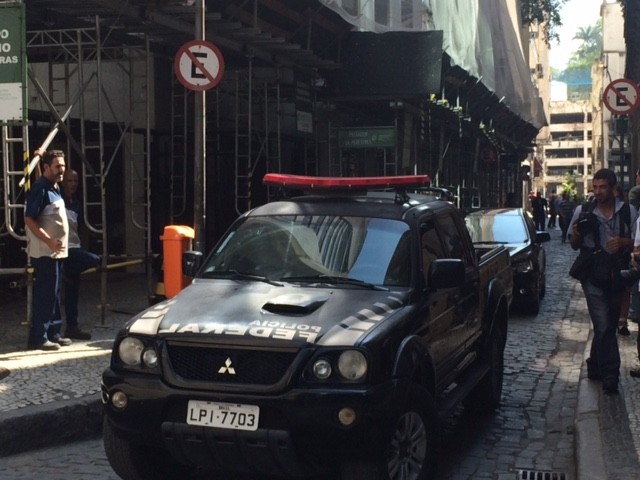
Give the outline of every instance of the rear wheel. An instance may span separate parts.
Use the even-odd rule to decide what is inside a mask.
[[[478,384],[464,402],[465,407],[470,409],[475,412],[490,412],[499,406],[502,394],[504,367],[504,357],[505,335],[502,329],[496,326],[494,329],[492,336],[483,354],[483,360],[489,363],[489,371]]]
[[[193,470],[192,468],[181,464],[173,459],[168,452],[162,449],[138,445],[117,436],[110,425],[106,415],[103,421],[103,440],[106,456],[113,470],[124,480],[182,479],[189,478]]]
[[[527,313],[535,315],[539,313],[542,295],[541,290],[542,286],[538,278],[534,284],[531,289],[531,294],[528,300],[527,305]]]
[[[541,303],[540,299],[536,294],[535,298],[531,298],[528,303],[526,313],[529,313],[533,315],[537,315],[539,313],[540,309],[540,303]]]

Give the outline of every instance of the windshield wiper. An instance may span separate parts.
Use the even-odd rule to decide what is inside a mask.
[[[271,285],[280,287],[283,286],[282,284],[271,280],[267,277],[259,275],[242,272],[238,272],[237,270],[230,269],[228,270],[213,271],[205,272],[200,278],[227,278],[235,280],[246,280],[261,281],[267,283]]]
[[[374,290],[390,291],[389,289],[379,285],[375,285],[358,279],[347,277],[324,275],[311,275],[309,276],[289,276],[280,278],[281,281],[293,282],[314,283],[339,284],[344,284],[353,285]]]

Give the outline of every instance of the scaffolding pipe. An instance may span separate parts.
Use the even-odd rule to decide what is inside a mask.
[[[96,55],[97,87],[98,128],[99,142],[100,193],[101,203],[101,226],[102,240],[101,281],[101,303],[100,307],[101,319],[101,325],[105,326],[105,308],[107,301],[107,275],[106,266],[108,250],[108,242],[107,230],[105,172],[104,147],[104,136],[102,102],[102,50],[100,24],[99,16],[96,15],[95,20],[97,50]]]
[[[82,88],[73,97],[69,106],[62,116],[57,120],[54,126],[40,146],[40,149],[46,150],[57,134],[60,129],[62,124],[66,121],[79,98],[80,98],[89,82],[93,76],[93,73],[92,76],[86,84],[83,84]],[[25,178],[20,181],[19,187],[23,187],[26,182],[26,177],[32,173],[40,159],[40,155],[35,155],[29,164],[28,170],[25,174]],[[30,68],[28,71],[30,78],[41,95],[44,95],[45,93],[41,86],[37,81],[35,76]]]

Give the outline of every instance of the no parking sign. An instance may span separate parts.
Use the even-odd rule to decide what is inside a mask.
[[[224,71],[224,59],[219,49],[210,42],[202,40],[193,40],[183,45],[176,54],[175,58],[174,67],[177,78],[184,87],[191,90],[200,91],[211,89],[219,84],[222,78]]]
[[[611,82],[605,89],[603,95],[603,100],[606,107],[614,114],[621,115],[625,115],[633,113],[638,107],[640,102],[640,92],[636,83],[627,79],[618,79]]]

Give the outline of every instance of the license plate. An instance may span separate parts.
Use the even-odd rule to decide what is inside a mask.
[[[203,401],[188,401],[187,423],[191,425],[240,430],[256,431],[258,427],[259,411],[259,406],[215,402]]]

